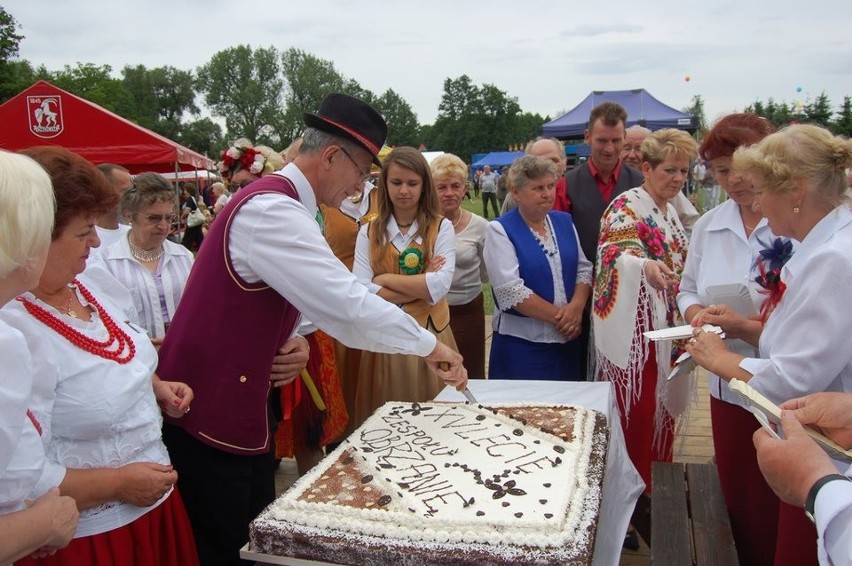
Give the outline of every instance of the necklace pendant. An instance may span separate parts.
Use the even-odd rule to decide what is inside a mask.
[[[69,317],[76,319],[79,317],[75,311],[69,309],[66,313]]]

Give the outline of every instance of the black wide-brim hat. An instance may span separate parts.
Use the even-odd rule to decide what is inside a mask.
[[[378,154],[382,147],[387,135],[387,124],[381,115],[368,104],[357,98],[341,93],[330,93],[323,100],[316,114],[305,112],[303,118],[306,125],[347,139],[357,144],[372,155],[372,161],[379,167],[383,166],[378,158]]]

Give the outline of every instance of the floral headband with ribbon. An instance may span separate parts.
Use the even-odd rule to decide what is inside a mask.
[[[249,140],[240,137],[231,147],[221,153],[221,160],[217,164],[217,168],[224,177],[230,177],[241,169],[246,169],[251,173],[255,175],[260,175],[266,164],[266,157],[258,150],[254,148]]]

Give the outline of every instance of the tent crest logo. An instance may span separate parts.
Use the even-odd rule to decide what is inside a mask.
[[[51,95],[49,96],[27,96],[27,103],[28,116],[30,129],[34,135],[47,139],[57,137],[64,129],[61,99],[61,95]]]

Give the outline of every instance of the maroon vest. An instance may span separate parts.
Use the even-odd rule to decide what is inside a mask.
[[[244,281],[235,272],[228,250],[230,225],[241,206],[256,194],[277,193],[299,199],[292,181],[278,175],[269,175],[240,190],[221,211],[206,237],[191,271],[182,297],[159,353],[158,375],[165,380],[185,382],[192,387],[195,395],[191,412],[179,419],[164,417],[167,422],[181,427],[201,442],[230,453],[248,455],[265,454],[270,448],[270,422],[267,408],[272,360],[278,349],[290,336],[298,321],[299,313],[287,300],[263,282],[251,284]]]

